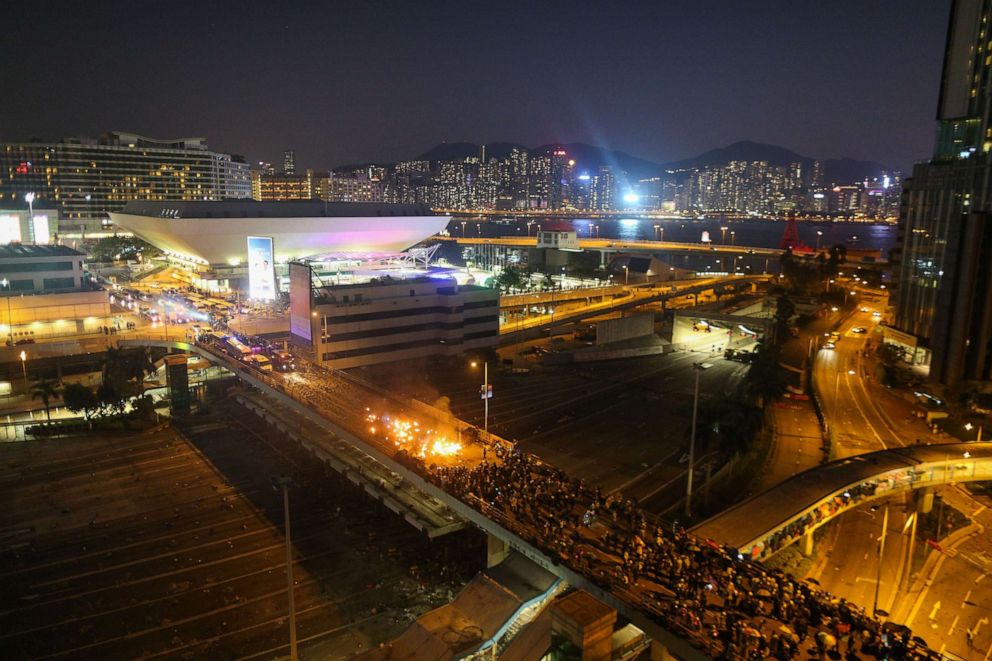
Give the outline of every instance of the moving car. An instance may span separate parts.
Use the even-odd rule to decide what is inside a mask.
[[[867,332],[867,329],[864,327],[862,327],[858,326],[860,327],[855,327],[851,329],[851,332],[857,334],[863,334]]]

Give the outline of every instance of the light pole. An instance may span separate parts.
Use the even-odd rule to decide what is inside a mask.
[[[726,232],[729,228],[726,226],[721,226],[721,243],[725,245],[725,238]]]
[[[623,267],[625,275],[625,286],[628,285],[629,279],[629,270],[628,265],[623,265]]]
[[[35,199],[35,192],[29,192],[24,195],[25,200],[29,206],[29,210],[30,222],[34,223],[33,222],[33,202]]]
[[[660,240],[659,235],[660,225],[658,224],[654,224],[653,226],[655,231],[656,239],[656,240]]]
[[[881,574],[881,570],[884,552],[885,540],[887,532],[888,514],[888,505],[886,505],[883,516],[882,531],[879,539],[878,548],[878,558],[877,577],[874,598],[873,615],[877,615],[878,611],[878,602]]]
[[[691,503],[693,480],[693,473],[695,457],[695,443],[697,420],[699,393],[699,384],[701,372],[712,366],[708,363],[694,363],[695,378],[693,408],[692,417],[690,446],[689,451],[687,486],[685,508],[685,513],[686,517],[691,517]]]
[[[736,231],[732,231],[730,232],[731,236],[731,245],[734,246],[735,244],[735,239]]]
[[[466,235],[466,229],[467,221],[461,221],[461,224],[463,232],[463,239]]]
[[[484,363],[484,381],[481,390],[481,396],[484,402],[484,430],[487,443],[489,439],[488,426],[488,406],[490,397],[488,379],[488,363],[487,359]],[[474,361],[470,364],[473,368],[477,367],[478,363]]]
[[[600,238],[600,227],[597,223],[596,225],[594,225],[596,233],[596,237],[597,239]]]
[[[7,309],[8,341],[8,345],[13,347],[12,320],[12,316],[10,304],[10,289],[11,283],[6,277],[0,280],[0,284],[7,290]]]
[[[284,515],[286,564],[289,616],[291,661],[298,661],[297,638],[295,616],[293,567],[290,521],[289,498],[288,488],[294,483],[291,478],[284,476],[272,479],[273,488],[277,490],[281,487],[283,495]]]
[[[823,234],[823,232],[819,230],[816,232],[817,236],[816,251],[819,252],[821,243],[821,239]]]
[[[25,392],[26,394],[28,390],[28,383],[26,371],[26,362],[27,356],[26,351],[22,350],[19,355],[20,359],[22,363],[22,373],[24,382]]]

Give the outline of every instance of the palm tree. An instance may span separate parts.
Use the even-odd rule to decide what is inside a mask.
[[[35,383],[31,391],[32,400],[40,399],[43,404],[48,422],[51,423],[50,412],[50,404],[52,399],[59,396],[61,392],[60,383],[54,380],[44,379]]]

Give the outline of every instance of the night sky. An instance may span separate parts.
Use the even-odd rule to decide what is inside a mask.
[[[534,146],[550,142],[588,142],[664,163],[744,139],[782,145],[811,157],[850,156],[904,168],[929,155],[950,0],[786,0],[655,0],[651,2],[366,1],[328,2],[160,2],[42,1],[4,2],[4,37],[0,42],[0,139],[58,138],[121,129],[156,137],[203,136],[216,149],[279,162],[283,148],[296,148],[298,166],[321,168],[345,163],[409,159],[442,141],[509,141]]]

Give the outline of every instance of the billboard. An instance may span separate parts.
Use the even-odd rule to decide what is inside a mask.
[[[272,300],[276,297],[275,284],[275,277],[273,247],[273,241],[271,237],[247,236],[249,283],[249,298],[260,300]]]
[[[307,264],[292,261],[289,266],[290,288],[290,326],[291,334],[305,340],[309,343],[312,342],[312,335],[311,308],[312,292],[311,267]]]

